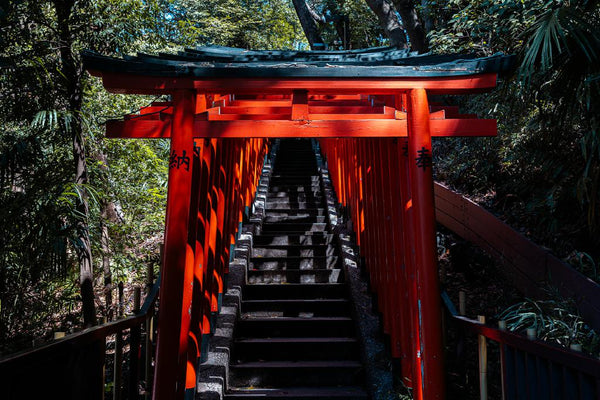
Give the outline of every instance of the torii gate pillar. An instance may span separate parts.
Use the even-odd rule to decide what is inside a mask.
[[[441,320],[441,307],[437,261],[435,216],[432,165],[432,152],[429,107],[426,89],[413,89],[408,92],[407,99],[408,144],[410,187],[412,201],[415,244],[414,248],[416,264],[415,278],[417,287],[417,316],[419,344],[414,358],[417,362],[413,374],[421,387],[412,389],[422,393],[422,399],[445,399],[445,393]]]
[[[171,158],[175,156],[175,162],[169,161],[169,182],[167,200],[164,254],[161,272],[159,315],[158,325],[159,329],[157,348],[153,398],[158,399],[172,398],[176,392],[178,398],[183,398],[185,386],[182,380],[185,375],[187,360],[187,344],[190,319],[189,309],[183,309],[184,298],[190,297],[192,288],[185,285],[186,277],[189,282],[193,274],[194,258],[194,249],[188,240],[188,228],[192,185],[195,101],[196,93],[192,90],[178,90],[173,93],[173,111],[171,145]]]

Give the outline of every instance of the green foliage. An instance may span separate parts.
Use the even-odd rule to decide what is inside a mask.
[[[490,54],[499,51],[518,53],[520,65],[518,73],[492,94],[474,96],[461,104],[464,111],[477,113],[480,117],[495,118],[499,121],[499,134],[496,140],[453,140],[437,146],[439,178],[470,193],[493,195],[493,206],[513,226],[527,226],[527,233],[564,256],[577,249],[587,252],[594,259],[598,259],[600,219],[600,182],[598,129],[599,93],[597,82],[600,49],[599,14],[598,2],[570,1],[496,0],[491,1],[452,1],[452,15],[446,23],[439,23],[430,35],[432,47],[436,52],[461,51],[475,51],[481,54]]]
[[[305,38],[290,0],[251,1],[241,0],[156,0],[156,4],[153,8],[154,18],[156,22],[156,30],[172,43],[181,46],[193,46],[211,44],[244,48],[281,49],[293,49],[306,42]],[[145,45],[150,44],[145,40]]]
[[[506,321],[508,330],[524,333],[526,329],[531,328],[536,330],[538,338],[567,347],[573,343],[581,344],[584,350],[589,353],[597,356],[600,348],[600,338],[593,330],[588,327],[576,312],[574,304],[570,302],[550,300],[538,301],[528,299],[510,306],[498,315],[498,319]]]
[[[103,138],[104,120],[133,112],[155,100],[144,96],[122,96],[107,93],[97,79],[88,77],[81,67],[79,52],[84,49],[118,55],[137,51],[156,52],[208,44],[255,48],[299,48],[306,42],[290,0],[257,1],[129,0],[73,1],[67,27],[75,70],[73,76],[62,74],[65,41],[61,38],[57,10],[53,1],[16,0],[3,4],[0,25],[0,101],[3,111],[0,120],[3,130],[0,136],[0,214],[3,222],[0,243],[0,342],[14,344],[0,350],[14,350],[31,344],[29,334],[41,336],[50,329],[77,329],[77,318],[69,318],[79,313],[77,251],[81,246],[77,230],[83,219],[90,238],[95,266],[108,259],[114,280],[132,282],[143,277],[147,265],[157,265],[165,215],[168,141],[111,141]],[[89,184],[74,184],[73,135],[78,134],[80,126],[85,143]],[[72,99],[73,84],[82,86],[83,96],[80,108],[71,107],[82,98]],[[102,226],[109,226],[109,253],[101,246]],[[102,271],[95,269],[95,288],[98,295],[102,293]],[[87,217],[77,206],[84,198],[91,205]]]
[[[440,7],[437,1],[429,1],[429,10],[433,10],[433,18],[435,22],[435,29],[428,34],[432,50],[438,53],[473,51],[484,54],[491,54],[498,51],[513,53],[523,45],[522,33],[534,22],[536,17],[544,8],[546,2],[542,0],[480,0],[476,1],[462,0],[450,0],[445,7]]]

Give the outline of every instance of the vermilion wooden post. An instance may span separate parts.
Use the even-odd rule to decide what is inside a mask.
[[[194,305],[194,298],[197,298],[201,288],[197,279],[197,270],[199,266],[196,261],[198,253],[202,251],[202,247],[197,246],[197,232],[201,227],[202,221],[199,221],[198,212],[201,194],[202,178],[202,167],[201,158],[202,142],[200,139],[200,148],[195,140],[194,146],[192,175],[193,183],[190,201],[190,217],[188,229],[188,242],[194,250],[194,261],[191,269],[186,269],[184,283],[184,287],[191,286],[191,290],[184,290],[183,304],[182,309],[190,312],[182,314],[182,335],[187,325],[188,347],[187,352],[186,383],[186,398],[193,398],[194,390],[196,383],[196,364],[200,351],[201,332],[197,328],[198,320],[196,314],[198,309]]]
[[[207,252],[207,236],[206,232],[209,228],[210,213],[208,211],[209,204],[209,199],[207,195],[209,189],[212,164],[212,160],[211,156],[212,150],[209,139],[200,139],[202,144],[200,154],[202,175],[197,212],[198,222],[196,238],[195,273],[195,284],[200,290],[194,292],[193,308],[192,316],[195,320],[195,324],[194,328],[198,331],[201,338],[200,349],[200,360],[205,361],[208,350],[208,340],[210,331],[209,308],[207,304],[205,293],[207,287],[206,274],[207,264],[205,256]]]
[[[378,267],[378,280],[379,310],[382,316],[383,321],[383,331],[390,337],[392,333],[390,323],[391,319],[389,314],[390,312],[388,294],[388,273],[387,252],[387,247],[385,231],[386,225],[385,211],[385,206],[383,193],[385,189],[382,184],[383,173],[381,151],[382,139],[373,139],[372,143],[374,174],[374,206],[376,225],[375,224],[376,243],[376,250],[375,254],[376,258],[376,264]]]
[[[363,162],[361,157],[363,145],[364,140],[357,139],[357,146],[356,151],[357,157],[358,179],[359,184],[358,205],[359,219],[357,223],[358,234],[357,235],[359,245],[362,246],[364,242],[364,231],[365,227],[364,210],[365,206],[364,181],[364,173]]]
[[[398,150],[399,148],[398,139],[395,139],[388,149],[389,153],[389,163],[390,177],[392,184],[390,190],[392,209],[393,231],[394,238],[395,266],[394,264],[396,283],[396,288],[392,295],[397,299],[395,303],[399,314],[397,317],[399,336],[397,345],[399,345],[398,351],[401,362],[402,380],[406,383],[412,381],[412,361],[410,357],[411,351],[410,330],[411,332],[410,319],[410,312],[408,292],[409,287],[406,275],[406,247],[404,241],[404,235],[405,227],[402,216],[401,181],[399,167],[400,167]]]
[[[422,361],[421,355],[419,314],[417,308],[418,300],[416,276],[415,234],[413,216],[413,200],[411,196],[408,145],[408,139],[401,139],[401,145],[399,151],[400,164],[399,162],[402,219],[404,228],[403,235],[403,243],[405,255],[407,290],[408,309],[409,309],[408,317],[410,329],[409,333],[410,337],[411,345],[409,349],[409,361],[412,368],[412,380],[408,382],[405,379],[405,384],[413,389],[413,399],[422,399],[421,369]]]
[[[370,206],[372,205],[370,197],[370,165],[368,157],[367,146],[369,139],[361,139],[360,144],[360,155],[359,159],[361,163],[363,191],[363,226],[364,228],[362,241],[364,245],[361,249],[361,253],[368,261],[371,253],[371,225],[369,224],[371,215],[370,216],[371,211]],[[372,270],[369,268],[369,278],[372,274]]]
[[[217,172],[217,183],[216,187],[217,191],[217,231],[215,247],[216,253],[215,258],[216,272],[215,276],[217,284],[217,302],[215,312],[219,312],[221,307],[224,290],[223,281],[225,270],[225,261],[223,257],[224,251],[225,206],[225,200],[226,170],[225,172],[226,156],[227,153],[224,144],[222,139],[219,148],[219,169]]]
[[[381,304],[381,292],[379,276],[380,266],[378,263],[378,254],[377,250],[378,246],[378,234],[377,229],[378,225],[376,200],[377,190],[375,185],[377,172],[375,164],[375,157],[373,149],[375,139],[369,139],[367,142],[367,155],[369,162],[369,166],[368,185],[370,198],[369,203],[370,207],[369,212],[369,219],[368,223],[370,234],[370,241],[369,245],[370,251],[369,256],[370,258],[368,263],[371,274],[372,291],[376,294],[377,306],[379,308]]]
[[[195,141],[195,155],[198,160],[198,165],[194,164],[194,172],[198,171],[200,182],[198,190],[196,203],[192,202],[192,208],[191,212],[196,219],[196,228],[194,240],[195,244],[194,265],[194,274],[192,304],[192,311],[191,316],[188,354],[188,382],[185,386],[189,388],[191,384],[189,377],[193,374],[189,371],[191,367],[195,375],[197,364],[197,360],[202,354],[202,303],[203,295],[204,241],[205,215],[206,199],[204,194],[207,186],[207,177],[209,166],[204,163],[205,143],[206,139],[200,139]]]
[[[172,123],[171,151],[169,162],[169,184],[167,202],[164,253],[163,264],[161,269],[160,310],[170,310],[170,312],[160,312],[158,326],[159,326],[153,396],[154,400],[182,399],[184,395],[187,358],[187,332],[182,327],[182,314],[190,310],[182,310],[184,290],[184,278],[187,268],[193,268],[194,250],[188,242],[188,228],[192,179],[193,157],[193,129],[195,109],[195,91],[178,91],[173,94],[174,112]]]
[[[208,339],[214,328],[212,319],[211,308],[213,291],[214,249],[214,241],[211,240],[213,236],[213,231],[216,230],[215,205],[213,186],[217,168],[218,168],[216,154],[217,139],[209,139],[206,143],[205,161],[210,165],[207,177],[207,185],[204,194],[206,200],[205,205],[204,244],[203,262],[204,260],[203,275],[203,298],[202,302],[203,308],[203,317],[202,321],[203,343],[202,350],[208,350]],[[204,351],[202,357],[203,360],[206,355],[206,351]]]
[[[226,178],[225,205],[225,217],[223,249],[224,251],[223,256],[225,268],[224,271],[224,290],[227,291],[227,286],[229,271],[230,247],[233,237],[232,214],[234,214],[235,200],[233,197],[234,189],[234,164],[235,144],[235,140],[225,140],[225,146],[227,150],[226,165],[225,164]]]
[[[235,219],[236,228],[241,234],[241,226],[243,215],[243,176],[242,176],[244,160],[244,154],[243,149],[244,143],[244,139],[238,139],[236,145],[236,154],[239,154],[236,157],[236,164],[235,171],[236,175],[235,184],[236,191],[235,195],[236,199],[236,213],[234,217]]]
[[[386,295],[388,311],[387,316],[389,319],[390,341],[392,358],[400,358],[400,352],[399,339],[401,332],[399,329],[400,313],[395,294],[400,288],[398,286],[396,270],[397,266],[395,248],[399,246],[395,239],[395,222],[392,216],[394,206],[391,196],[393,191],[396,186],[396,182],[391,181],[391,177],[389,151],[392,145],[392,140],[388,139],[379,139],[380,146],[382,191],[384,220],[382,222],[383,236],[385,247],[386,266],[385,270],[386,274]]]
[[[219,139],[210,140],[214,150],[213,158],[214,162],[214,167],[211,172],[211,183],[209,188],[210,204],[210,213],[208,249],[207,266],[208,277],[207,284],[208,292],[207,292],[210,305],[211,319],[210,334],[214,333],[215,329],[215,320],[218,309],[218,298],[219,282],[217,260],[217,241],[218,219],[218,201],[219,197],[218,190],[218,182],[220,167],[220,150],[221,144]]]
[[[420,352],[423,362],[422,369],[422,382],[423,398],[428,400],[443,399],[445,391],[441,326],[441,307],[437,261],[432,165],[431,135],[429,125],[429,109],[426,91],[422,89],[413,89],[407,95],[409,168],[411,180],[412,205],[414,216],[414,227],[417,268],[418,300],[417,308],[419,313],[421,344]]]

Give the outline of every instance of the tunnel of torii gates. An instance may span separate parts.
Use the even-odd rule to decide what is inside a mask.
[[[112,93],[168,95],[169,101],[156,102],[134,114],[106,123],[107,138],[170,138],[169,175],[163,259],[161,270],[158,335],[153,399],[182,399],[186,388],[195,388],[197,366],[207,348],[202,345],[214,330],[214,320],[226,282],[231,249],[244,216],[251,205],[271,138],[317,138],[326,158],[338,200],[350,213],[362,257],[364,255],[383,321],[383,331],[390,336],[392,356],[401,360],[402,381],[411,388],[415,399],[443,399],[445,390],[441,322],[441,305],[437,264],[432,166],[431,137],[459,137],[496,136],[497,121],[459,114],[457,107],[443,105],[441,96],[483,92],[495,88],[498,75],[510,69],[513,57],[499,54],[483,58],[461,55],[419,55],[391,47],[349,51],[252,51],[220,47],[203,47],[170,54],[109,57],[90,52],[83,53],[85,66],[92,75],[102,78],[103,86]]]

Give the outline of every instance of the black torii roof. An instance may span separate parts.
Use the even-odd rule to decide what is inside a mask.
[[[162,77],[229,78],[392,78],[410,77],[415,78],[456,77],[490,73],[505,74],[513,68],[514,56],[499,53],[488,57],[461,54],[441,55],[428,54],[419,55],[414,52],[394,47],[382,47],[357,50],[331,51],[293,51],[249,50],[218,46],[209,46],[180,51],[175,54],[161,53],[154,55],[139,53],[135,56],[126,56],[119,58],[101,55],[90,51],[84,51],[82,55],[85,67],[93,73],[107,72]]]

